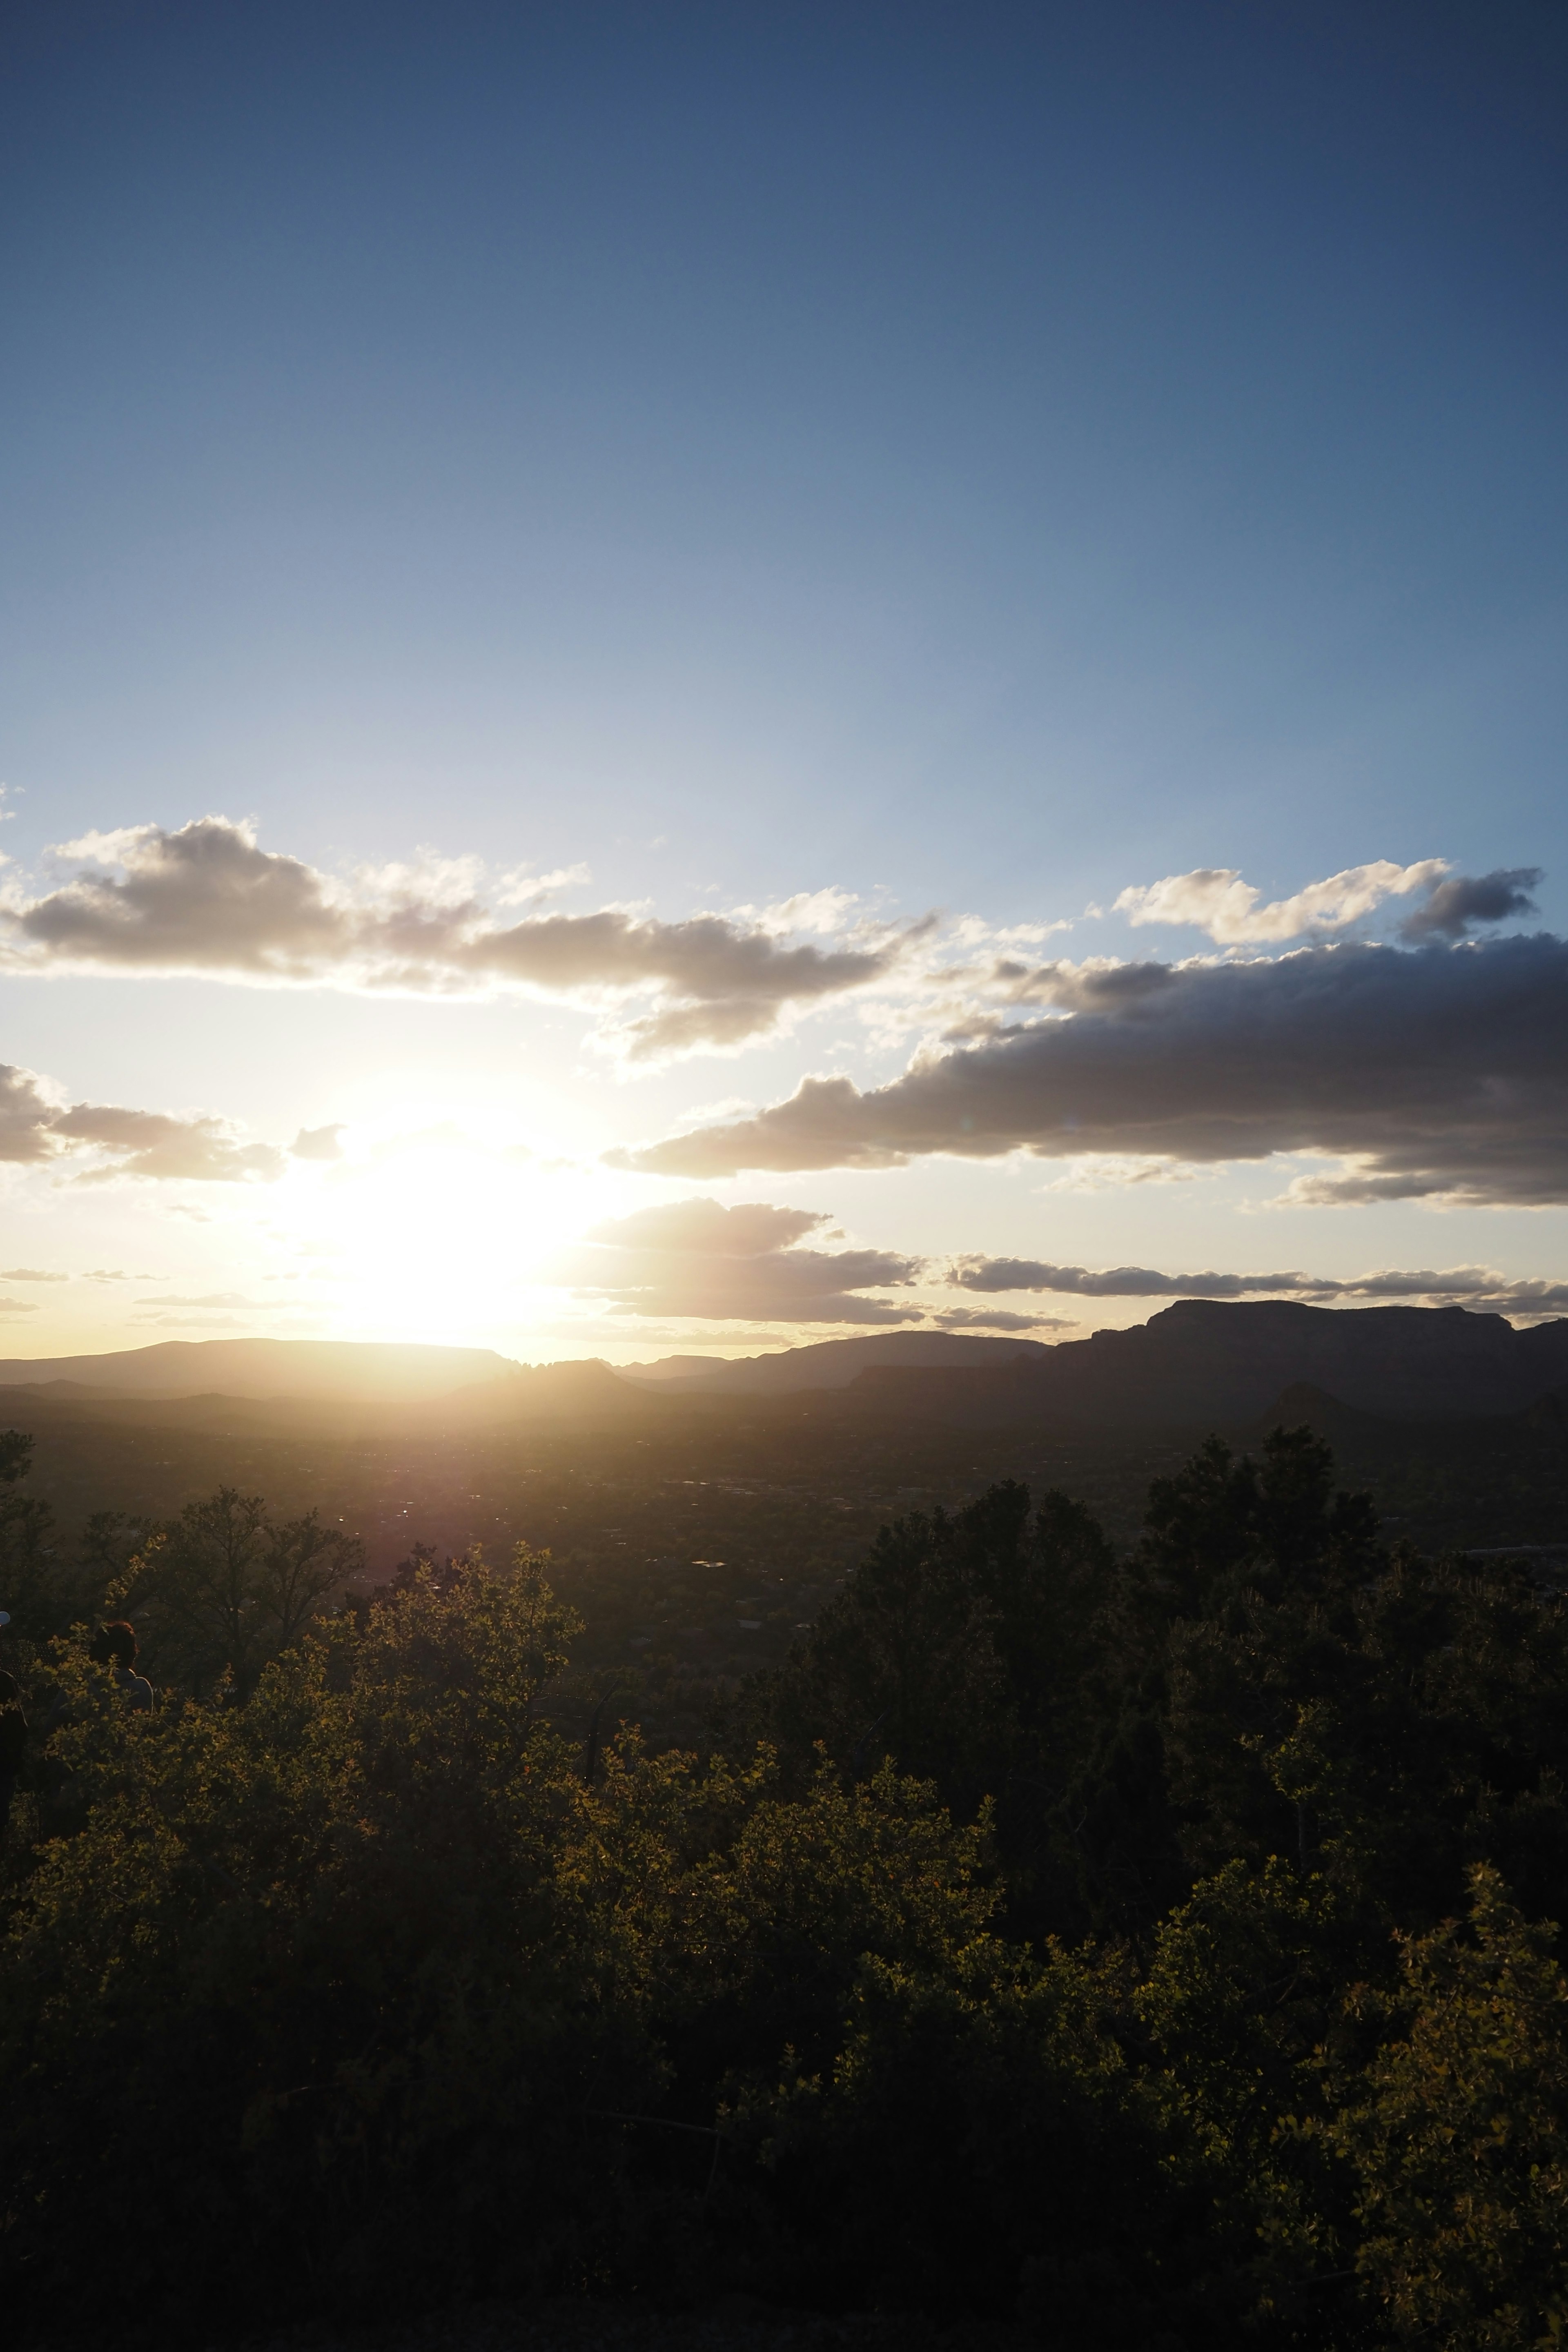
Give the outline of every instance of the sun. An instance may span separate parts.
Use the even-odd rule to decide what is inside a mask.
[[[382,1139],[353,1139],[349,1155],[304,1189],[291,1222],[298,1253],[335,1329],[360,1337],[489,1344],[540,1311],[534,1287],[548,1259],[609,1208],[616,1180],[590,1166],[542,1158],[528,1147],[490,1140],[444,1121],[428,1129]],[[557,1291],[542,1302],[556,1310],[566,1303]]]

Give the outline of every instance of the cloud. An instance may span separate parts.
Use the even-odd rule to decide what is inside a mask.
[[[1203,929],[1217,944],[1286,943],[1306,936],[1342,931],[1372,912],[1388,898],[1435,888],[1447,870],[1447,860],[1428,859],[1403,867],[1384,859],[1344,870],[1286,898],[1262,905],[1262,891],[1244,882],[1237,869],[1199,869],[1121,891],[1113,905],[1134,925],[1183,925]]]
[[[1568,944],[1542,935],[1411,950],[1348,942],[1301,950],[1272,961],[1147,967],[1139,988],[1119,993],[1071,966],[1059,967],[1065,991],[1085,1009],[1004,1029],[972,1045],[923,1050],[890,1084],[862,1092],[846,1076],[808,1076],[791,1098],[741,1120],[606,1156],[615,1166],[706,1180],[747,1169],[888,1168],[930,1153],[987,1159],[1019,1150],[1055,1160],[1089,1153],[1209,1165],[1299,1152],[1340,1160],[1334,1199],[1398,1197],[1533,1205],[1568,1201]]]
[[[65,1274],[28,1268],[0,1269],[0,1280],[34,1283],[59,1283],[68,1281],[70,1277]]]
[[[100,1146],[111,1156],[110,1164],[90,1171],[82,1181],[100,1181],[119,1173],[165,1179],[230,1181],[256,1179],[274,1181],[284,1172],[285,1154],[275,1145],[240,1142],[229,1122],[205,1115],[180,1118],[110,1106],[79,1105],[55,1119],[51,1132],[64,1141]]]
[[[0,1160],[25,1164],[47,1160],[57,1149],[50,1139],[50,1129],[65,1106],[47,1084],[32,1072],[13,1066],[0,1065]]]
[[[285,1171],[285,1155],[277,1146],[246,1141],[233,1123],[209,1114],[169,1115],[115,1106],[80,1104],[68,1107],[57,1087],[28,1070],[0,1064],[0,1161],[37,1165],[87,1159],[78,1181],[100,1181],[119,1174],[207,1181],[274,1181]],[[67,1277],[19,1272],[10,1279],[46,1280]]]
[[[1298,1271],[1249,1274],[1172,1274],[1129,1266],[1095,1270],[1022,1259],[971,1255],[953,1260],[947,1278],[958,1288],[986,1294],[1034,1291],[1089,1297],[1194,1297],[1224,1301],[1264,1293],[1321,1302],[1337,1299],[1373,1301],[1418,1300],[1426,1304],[1460,1303],[1506,1313],[1568,1314],[1568,1284],[1512,1277],[1485,1267],[1375,1271],[1348,1278],[1319,1276]]]
[[[897,1324],[921,1319],[922,1309],[861,1296],[867,1291],[907,1286],[919,1277],[921,1261],[889,1252],[858,1249],[826,1251],[798,1246],[831,1222],[825,1214],[752,1202],[728,1208],[710,1199],[697,1198],[637,1212],[594,1229],[584,1242],[555,1259],[545,1278],[623,1314],[722,1320]]]
[[[310,1130],[300,1129],[289,1149],[290,1156],[303,1160],[328,1162],[341,1160],[344,1156],[340,1139],[343,1130],[342,1122]]]
[[[953,1331],[972,1330],[1007,1333],[1078,1328],[1075,1319],[1005,1310],[980,1310],[952,1308],[937,1311],[930,1319],[944,1329]]]
[[[1479,878],[1455,875],[1440,883],[1424,904],[1400,928],[1400,938],[1413,944],[1436,938],[1458,940],[1475,924],[1498,922],[1514,915],[1537,911],[1529,892],[1543,879],[1543,870],[1536,866],[1513,869],[1499,869]]]
[[[6,1317],[26,1315],[37,1311],[38,1302],[14,1298],[6,1297],[0,1297],[0,1316]]]
[[[651,995],[652,1009],[602,1035],[629,1060],[656,1061],[700,1047],[726,1050],[777,1029],[791,1011],[888,976],[930,927],[849,921],[851,903],[839,893],[813,893],[747,919],[708,914],[669,923],[612,906],[581,916],[532,912],[508,923],[479,898],[480,871],[475,860],[433,861],[363,872],[349,885],[295,858],[261,849],[250,826],[211,815],[172,832],[152,824],[87,835],[54,852],[81,868],[59,887],[31,898],[13,886],[0,904],[4,961],[16,971],[191,974],[261,985],[323,985],[426,994],[488,994],[512,988],[600,1004]],[[581,870],[534,879],[503,877],[498,905],[533,904]],[[847,937],[833,948],[788,938],[789,929],[821,931],[830,924]]]

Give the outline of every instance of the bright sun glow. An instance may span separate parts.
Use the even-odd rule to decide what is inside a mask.
[[[616,1205],[620,1186],[606,1173],[579,1164],[544,1161],[522,1147],[483,1140],[445,1125],[396,1139],[355,1140],[352,1155],[300,1192],[291,1223],[302,1306],[307,1288],[334,1328],[363,1337],[494,1344],[494,1336],[544,1317],[552,1322],[570,1305],[566,1292],[533,1290],[541,1269],[553,1253]]]

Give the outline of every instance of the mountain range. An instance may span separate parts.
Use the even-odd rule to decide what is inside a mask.
[[[737,1360],[683,1356],[618,1370],[591,1359],[529,1368],[486,1349],[259,1339],[174,1342],[100,1355],[0,1360],[0,1384],[63,1408],[236,1400],[307,1407],[435,1409],[451,1422],[663,1420],[678,1406],[722,1414],[750,1408],[985,1426],[1026,1425],[1103,1429],[1245,1423],[1267,1412],[1285,1391],[1304,1382],[1350,1408],[1394,1419],[1489,1416],[1517,1412],[1568,1382],[1568,1318],[1518,1329],[1502,1316],[1455,1307],[1321,1308],[1298,1303],[1179,1301],[1140,1325],[1058,1344],[927,1332],[860,1336]]]

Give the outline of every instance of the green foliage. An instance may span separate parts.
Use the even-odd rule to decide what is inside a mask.
[[[1568,1983],[1552,1954],[1554,1926],[1530,1926],[1509,1900],[1495,1869],[1475,1866],[1468,1934],[1450,1923],[1402,1945],[1403,1982],[1393,1995],[1358,1994],[1355,2005],[1399,2034],[1376,2051],[1352,2103],[1334,2118],[1328,2136],[1354,2166],[1359,2186],[1357,2267],[1388,2315],[1395,2340],[1443,2347],[1443,2352],[1521,2352],[1561,2344],[1568,2331]]]
[[[26,1640],[41,1639],[56,1630],[60,1577],[53,1534],[53,1515],[45,1502],[18,1491],[31,1466],[33,1439],[23,1432],[0,1431],[0,1602],[10,1614],[15,1635]]]
[[[765,1754],[742,1773],[618,1741],[592,1785],[545,1717],[574,1621],[553,1601],[533,1555],[499,1575],[473,1559],[439,1579],[426,1567],[379,1607],[325,1624],[263,1671],[247,1705],[169,1701],[139,1715],[76,1646],[59,1644],[54,1671],[67,1712],[54,1740],[79,1825],[45,1848],[14,1909],[0,2003],[0,2116],[13,2295],[91,2314],[98,2292],[195,2315],[238,2290],[256,2310],[554,2283],[681,2281],[700,2215],[700,2193],[671,2172],[658,2131],[620,2119],[652,2114],[713,2127],[722,2085],[740,2067],[776,2076],[797,2049],[830,2073],[842,2060],[863,1970],[875,1965],[938,1985],[958,1974],[993,1909],[984,1828],[956,1832],[928,1790],[886,1771],[851,1790],[826,1769],[799,1799],[780,1798]],[[743,2209],[731,2227],[737,2262],[765,2272],[768,2247]]]
[[[1568,1612],[1515,1570],[1384,1551],[1364,1498],[1336,1492],[1327,1449],[1301,1431],[1275,1433],[1254,1463],[1213,1444],[1152,1490],[1143,1538],[1120,1560],[1082,1506],[1005,1481],[961,1511],[916,1512],[886,1528],[783,1666],[743,1689],[707,1753],[651,1749],[599,1709],[586,1747],[561,1731],[580,1624],[525,1545],[501,1569],[416,1548],[392,1585],[334,1611],[357,1549],[314,1513],[288,1521],[231,1487],[153,1529],[105,1512],[39,1605],[37,1634],[68,1587],[136,1620],[161,1696],[140,1712],[74,1633],[33,1668],[29,1832],[12,1832],[0,1980],[0,2149],[6,2294],[18,2314],[98,2330],[129,2301],[166,2330],[492,2294],[612,2288],[679,2302],[733,2286],[789,2302],[1020,2317],[1059,2352],[1436,2345],[1468,2352],[1523,2352],[1568,2334],[1568,1993],[1554,1945],[1568,1878]]]
[[[1026,1488],[1006,1481],[956,1515],[916,1513],[883,1530],[841,1595],[823,1612],[784,1669],[753,1685],[722,1723],[729,1738],[764,1736],[778,1745],[787,1772],[805,1773],[818,1744],[854,1776],[889,1755],[901,1769],[934,1780],[945,1802],[965,1819],[991,1800],[1016,1922],[1037,1924],[1072,1866],[1064,1800],[1093,1715],[1099,1649],[1096,1624],[1110,1588],[1115,1562],[1101,1533],[1083,1507],[1051,1492],[1033,1515]]]
[[[360,1539],[322,1525],[316,1510],[279,1526],[270,1523],[264,1498],[225,1486],[207,1499],[188,1505],[176,1519],[149,1530],[102,1593],[105,1609],[132,1610],[147,1632],[150,1666],[158,1675],[194,1688],[209,1688],[226,1675],[242,1693],[252,1688],[265,1661],[292,1644],[329,1595],[341,1591],[364,1564]],[[106,1564],[112,1558],[119,1515],[104,1514],[89,1524],[89,1541]]]

